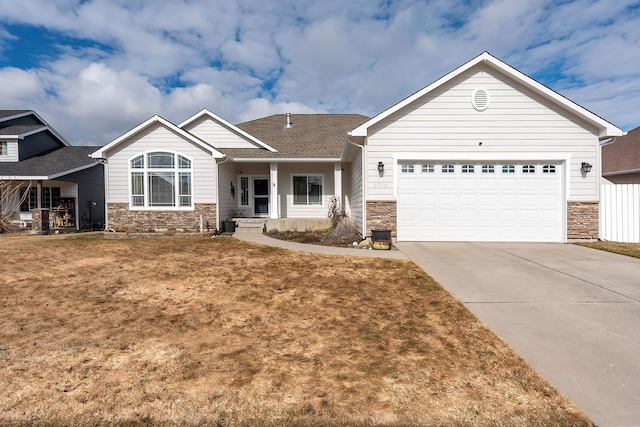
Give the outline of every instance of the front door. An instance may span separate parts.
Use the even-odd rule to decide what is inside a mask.
[[[253,178],[253,216],[260,217],[269,216],[269,178]]]

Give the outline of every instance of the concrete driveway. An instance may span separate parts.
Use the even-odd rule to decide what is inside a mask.
[[[599,426],[640,426],[640,260],[573,245],[525,243],[417,243],[401,242],[397,247],[440,283],[509,344],[531,365],[583,411]]]

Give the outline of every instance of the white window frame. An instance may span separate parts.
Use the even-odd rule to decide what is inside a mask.
[[[9,155],[8,150],[9,145],[8,141],[0,141],[0,157],[5,157]]]
[[[535,174],[536,172],[536,165],[532,164],[523,164],[521,168],[522,173],[525,174]]]
[[[421,172],[424,173],[435,173],[435,165],[433,164],[423,164],[421,168]]]
[[[172,150],[149,150],[137,154],[128,159],[128,186],[129,210],[159,211],[194,211],[194,162],[192,158],[182,153]],[[173,176],[173,206],[150,206],[150,188],[149,179],[152,173],[171,173]],[[172,168],[164,167],[158,167],[150,168],[148,162],[148,156],[155,153],[166,153],[174,156],[174,164]],[[133,194],[133,173],[142,173],[142,178],[143,194]],[[180,176],[184,174],[189,174],[189,186],[190,194],[181,194]],[[132,168],[132,161],[142,156],[143,161],[142,168]],[[190,168],[180,168],[180,157],[182,157],[190,162]],[[134,196],[143,196],[143,205],[135,205],[133,200]],[[182,197],[190,197],[190,204],[183,206],[179,205]]]
[[[455,173],[455,165],[450,163],[446,163],[448,164],[442,164],[441,167],[441,173],[445,174],[448,173]]]
[[[493,164],[482,164],[481,169],[481,173],[486,174],[494,174],[495,172],[495,165]]]
[[[306,208],[325,207],[325,194],[326,190],[325,188],[326,184],[325,175],[320,173],[295,173],[290,175],[291,193],[291,206],[298,208]],[[320,203],[309,203],[308,190],[308,177],[321,177],[321,186]],[[307,178],[307,203],[295,203],[295,191],[294,178],[299,178],[303,177]]]
[[[515,165],[513,164],[504,164],[503,166],[502,164],[501,172],[504,174],[515,174],[516,170],[515,169]]]
[[[463,164],[461,167],[461,173],[466,174],[474,174],[475,172],[475,165],[471,164]]]
[[[556,165],[550,164],[545,164],[544,166],[543,164],[542,170],[543,174],[555,174],[556,172]]]
[[[402,164],[401,167],[401,172],[404,173],[414,173],[415,170],[414,165],[415,164]]]

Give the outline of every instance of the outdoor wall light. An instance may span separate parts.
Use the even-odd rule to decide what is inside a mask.
[[[581,172],[584,174],[586,174],[590,172],[592,167],[592,165],[586,162],[582,162],[581,167]]]
[[[235,198],[235,188],[233,183],[231,180],[230,185],[230,190],[232,198]]]
[[[379,160],[377,168],[379,173],[379,175],[381,178],[384,174],[384,164],[381,160],[380,162]]]

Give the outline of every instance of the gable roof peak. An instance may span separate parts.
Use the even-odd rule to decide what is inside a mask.
[[[528,76],[492,55],[487,50],[457,68],[379,114],[349,133],[349,136],[364,137],[368,135],[370,127],[374,125],[429,93],[449,82],[480,63],[485,63],[493,69],[518,83],[563,109],[591,124],[598,130],[598,137],[602,139],[615,136],[621,136],[624,132],[619,128],[595,114]]]

